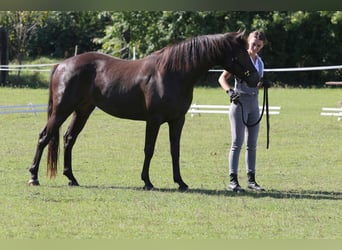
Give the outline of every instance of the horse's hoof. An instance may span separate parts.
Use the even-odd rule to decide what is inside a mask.
[[[151,183],[151,185],[145,185],[143,188],[143,190],[150,191],[154,189],[154,187]]]
[[[179,187],[179,191],[182,192],[186,192],[188,190],[188,186],[185,184],[180,186]]]
[[[40,184],[38,180],[31,179],[28,181],[28,185],[31,186],[39,186]]]
[[[78,182],[76,181],[69,181],[68,186],[73,186],[71,187],[79,186]]]

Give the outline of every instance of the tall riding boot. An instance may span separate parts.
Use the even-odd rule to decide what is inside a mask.
[[[230,182],[228,186],[228,191],[239,192],[244,192],[245,190],[241,188],[241,186],[239,184],[237,174],[230,174]]]
[[[265,191],[265,189],[264,189],[256,183],[255,178],[255,173],[251,172],[249,172],[247,173],[248,181],[247,187],[250,189],[257,191]]]

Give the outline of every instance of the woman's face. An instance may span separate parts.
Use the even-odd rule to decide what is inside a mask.
[[[264,44],[265,43],[261,40],[259,40],[254,37],[253,37],[249,39],[248,44],[249,44],[248,51],[249,53],[254,55],[259,53],[258,52],[263,48]]]

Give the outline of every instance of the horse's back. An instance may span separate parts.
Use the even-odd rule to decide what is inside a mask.
[[[146,115],[145,96],[140,84],[144,76],[140,76],[143,69],[143,60],[134,61],[121,59],[101,53],[95,52],[89,52],[66,59],[57,66],[52,76],[51,87],[56,90],[57,102],[61,103],[64,99],[66,104],[72,103],[73,106],[78,105],[93,105],[98,107],[109,114],[117,117],[140,120],[146,120]]]
[[[53,76],[52,85],[55,85],[59,103],[63,100],[69,105],[75,106],[86,105],[91,105],[96,106],[111,115],[122,118],[137,120],[146,120],[150,117],[156,114],[163,120],[173,119],[186,111],[190,101],[192,92],[190,91],[189,97],[184,100],[179,96],[185,96],[181,90],[181,83],[176,81],[174,75],[170,80],[166,80],[162,70],[159,70],[156,61],[158,58],[158,54],[151,55],[139,60],[127,60],[116,58],[112,56],[96,52],[88,52],[65,60],[59,64]]]

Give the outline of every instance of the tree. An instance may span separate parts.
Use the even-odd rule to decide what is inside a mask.
[[[192,11],[125,11],[123,12],[109,12],[111,16],[111,25],[107,26],[104,37],[96,37],[95,42],[102,45],[102,51],[116,56],[120,56],[119,52],[122,48],[122,44],[129,47],[130,49],[135,48],[140,58],[168,45],[185,39],[190,37],[212,33],[221,33],[227,31],[235,31],[245,28],[239,18],[245,18],[250,19],[249,12],[226,12],[208,11],[204,12]],[[128,30],[130,34],[130,40],[129,44],[123,43],[122,34]]]
[[[13,12],[9,11],[1,12],[0,13],[0,22],[8,31],[10,46],[10,52],[17,60],[20,65],[23,58],[27,53],[28,43],[30,39],[35,33],[38,27],[41,26],[44,21],[47,17],[47,12],[41,11],[17,11]]]
[[[6,29],[2,27],[0,27],[0,65],[4,65],[8,65],[8,46],[8,34]],[[4,70],[0,72],[0,83],[5,84],[7,83],[8,75],[8,71],[6,70]],[[3,67],[5,68],[7,66]]]
[[[102,51],[109,54],[120,57],[122,49],[128,46],[130,50],[135,47],[138,55],[141,57],[152,51],[156,50],[156,46],[159,44],[158,39],[163,39],[164,35],[162,29],[159,29],[158,25],[162,12],[160,11],[125,11],[123,12],[110,12],[111,18],[111,24],[106,27],[104,37],[98,37],[93,40],[98,44],[102,46]],[[129,42],[125,41],[124,34],[129,37]]]
[[[97,50],[119,57],[132,58],[132,49],[135,48],[138,59],[168,45],[194,36],[243,30],[247,33],[255,29],[260,29],[265,31],[269,42],[261,52],[267,68],[288,67],[303,67],[340,64],[342,53],[340,49],[340,42],[342,38],[342,11],[211,11],[125,11],[121,12],[101,11],[71,11],[67,12],[53,11],[48,12],[44,11],[0,11],[0,27],[7,28],[10,46],[9,55],[10,59],[14,58],[20,63],[24,57],[50,56],[59,58],[73,56],[76,44],[80,53],[88,51]],[[339,80],[342,74],[342,70],[332,71],[267,73],[271,80],[292,85],[318,85],[327,80]]]
[[[31,38],[28,52],[31,57],[42,55],[46,55],[61,58],[65,58],[74,55],[76,44],[78,47],[78,53],[95,50],[99,50],[100,46],[93,41],[95,37],[103,37],[105,28],[109,24],[110,18],[108,12],[86,11],[69,11],[65,12],[57,11],[51,11],[43,24],[37,29],[37,35]]]

